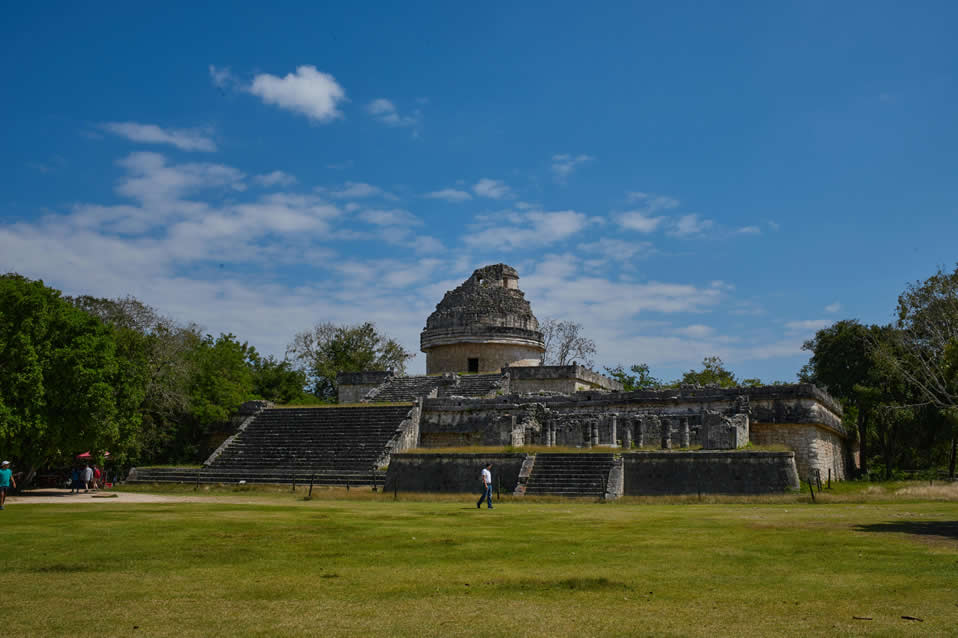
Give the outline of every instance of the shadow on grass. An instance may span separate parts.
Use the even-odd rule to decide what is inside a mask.
[[[894,521],[889,522],[859,525],[854,528],[858,531],[883,533],[882,532],[902,533],[925,536],[935,536],[954,540],[958,540],[958,521]]]
[[[632,589],[629,585],[602,577],[598,578],[590,578],[577,577],[571,578],[552,580],[523,579],[518,581],[498,582],[491,583],[498,589],[508,591],[607,591],[613,590],[628,591]]]

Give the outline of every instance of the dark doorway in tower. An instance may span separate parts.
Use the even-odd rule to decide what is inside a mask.
[[[479,373],[479,358],[468,358],[468,373]]]

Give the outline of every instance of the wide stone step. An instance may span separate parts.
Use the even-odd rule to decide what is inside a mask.
[[[311,473],[324,473],[323,481],[346,481],[344,477],[330,478],[330,473],[350,473],[368,477],[413,406],[409,405],[387,406],[371,405],[366,407],[269,409],[259,414],[229,444],[200,477],[200,481],[243,480],[250,482],[288,482],[297,476],[306,481]],[[193,481],[197,475],[190,474]]]

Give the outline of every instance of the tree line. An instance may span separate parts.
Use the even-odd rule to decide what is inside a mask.
[[[221,428],[244,401],[262,399],[287,404],[334,402],[336,372],[391,368],[401,374],[412,355],[369,323],[353,326],[319,325],[294,337],[283,360],[259,354],[254,347],[232,334],[208,335],[195,324],[179,324],[133,297],[114,299],[64,296],[57,290],[14,273],[0,276],[0,446],[5,458],[12,457],[30,480],[39,468],[68,464],[76,453],[110,451],[112,459],[123,465],[196,461],[210,433]]]

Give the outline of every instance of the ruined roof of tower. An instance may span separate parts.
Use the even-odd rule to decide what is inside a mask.
[[[423,334],[451,329],[465,329],[474,334],[486,332],[497,334],[503,329],[520,332],[527,339],[542,340],[539,324],[521,290],[507,287],[507,280],[519,280],[518,274],[515,269],[505,264],[496,264],[479,268],[465,281],[455,289],[447,292],[428,319]]]

